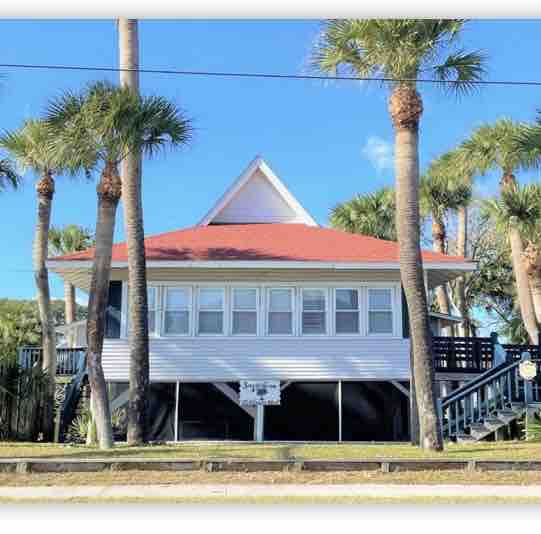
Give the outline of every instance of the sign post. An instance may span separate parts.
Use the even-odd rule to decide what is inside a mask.
[[[264,405],[280,405],[280,381],[253,381],[245,380],[240,382],[240,388],[239,401],[241,406],[256,406],[256,417],[254,423],[254,440],[261,443],[264,439]]]
[[[522,355],[522,360],[519,366],[519,374],[524,382],[524,388],[525,418],[525,423],[526,439],[528,438],[529,430],[529,426],[535,417],[536,408],[532,406],[533,400],[533,391],[532,382],[536,377],[538,372],[537,363],[531,360],[531,354],[525,351]]]

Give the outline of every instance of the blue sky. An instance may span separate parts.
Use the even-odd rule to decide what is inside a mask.
[[[191,147],[144,163],[144,201],[146,233],[151,234],[195,224],[256,154],[261,154],[318,222],[326,224],[331,206],[356,194],[392,184],[392,130],[387,111],[386,91],[377,85],[368,83],[188,77],[142,74],[141,92],[165,95],[186,110],[196,129]],[[310,47],[318,35],[318,21],[151,21],[140,22],[141,62],[142,68],[297,73],[306,72]],[[0,63],[36,63],[69,65],[116,66],[118,62],[116,25],[114,21],[4,21],[0,22],[2,39]],[[531,121],[541,104],[540,87],[491,87],[459,101],[431,87],[422,87],[425,109],[422,121],[420,152],[422,165],[457,144],[478,125],[502,117]],[[489,79],[540,80],[537,56],[541,46],[541,21],[497,21],[472,21],[465,31],[465,47],[483,49],[489,56]],[[31,251],[36,205],[33,176],[28,175],[23,190],[0,196],[0,226],[2,230],[2,261],[0,265],[0,297],[32,298],[36,295],[31,270]],[[4,69],[0,89],[0,128],[17,128],[24,119],[38,116],[49,98],[66,89],[76,89],[94,79],[118,79],[116,74],[58,71],[29,71]],[[94,227],[96,202],[94,183],[58,177],[52,219],[54,226],[74,223]],[[487,176],[477,187],[484,196],[496,190],[497,176]],[[62,297],[60,278],[51,275],[52,295]],[[120,209],[115,240],[123,240],[122,213]],[[520,177],[524,180],[538,179],[532,175]]]

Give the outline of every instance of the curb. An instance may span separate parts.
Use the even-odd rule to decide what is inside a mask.
[[[139,458],[129,459],[118,458],[100,459],[55,459],[15,458],[13,459],[0,459],[0,472],[9,473],[58,473],[81,472],[124,471],[136,470],[141,471],[193,471],[226,472],[303,471],[311,472],[342,471],[358,472],[367,471],[378,471],[387,473],[402,471],[435,471],[452,470],[483,471],[541,471],[541,460],[465,460],[433,459],[382,459],[342,460],[225,460],[155,459]]]

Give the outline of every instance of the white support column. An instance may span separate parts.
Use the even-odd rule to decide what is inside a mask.
[[[338,428],[339,442],[342,442],[342,381],[338,381]]]
[[[256,415],[254,423],[254,438],[256,442],[263,442],[264,438],[264,405],[256,405]]]
[[[178,427],[179,410],[180,394],[179,396],[180,390],[180,384],[177,380],[176,385],[176,393],[175,400],[176,398],[175,409],[174,434],[174,441],[176,442],[179,440]]]

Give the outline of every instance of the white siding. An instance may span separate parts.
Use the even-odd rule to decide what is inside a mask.
[[[256,174],[237,192],[235,196],[213,219],[213,223],[298,223],[304,221],[286,202],[282,196],[263,174],[259,169]]]
[[[268,379],[317,381],[341,379],[346,380],[407,380],[409,376],[409,340],[398,338],[380,338],[376,337],[356,338],[254,338],[226,337],[209,339],[201,337],[181,339],[152,339],[150,343],[151,381],[237,381],[241,379]],[[106,381],[127,381],[129,372],[129,350],[128,341],[124,339],[115,340],[107,339],[104,344],[103,363]]]
[[[174,283],[165,274],[176,274],[175,283],[194,287],[193,295],[197,295],[197,286],[226,287],[225,336],[198,336],[195,321],[197,306],[193,301],[190,335],[182,337],[155,337],[150,340],[150,367],[152,381],[237,381],[242,379],[319,380],[407,380],[409,376],[409,340],[402,339],[401,296],[397,273],[369,273],[376,275],[359,277],[359,273],[334,273],[313,271],[297,272],[197,272],[191,269],[187,272],[161,270],[157,273],[150,271],[149,278],[151,285],[166,286]],[[368,335],[366,324],[358,335],[334,335],[334,287],[393,287],[395,303],[394,335]],[[232,336],[228,327],[230,310],[229,304],[231,288],[240,286],[260,288],[258,336]],[[295,296],[294,315],[295,333],[291,336],[266,336],[266,291],[273,287],[293,287]],[[329,296],[328,317],[328,335],[302,336],[299,326],[301,287],[324,288]],[[128,381],[129,355],[128,339],[122,338],[117,340],[107,339],[104,345],[103,362],[106,379],[110,381]],[[122,335],[126,336],[127,298],[127,284],[123,284]]]

